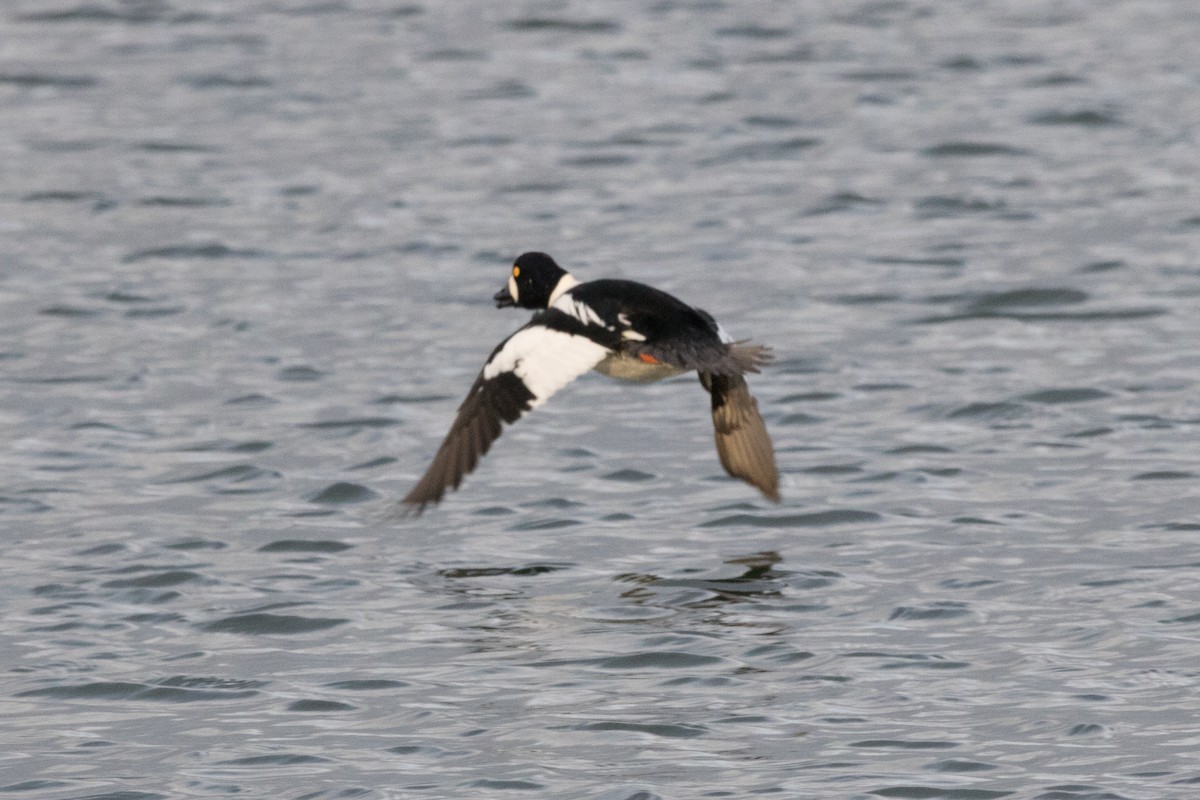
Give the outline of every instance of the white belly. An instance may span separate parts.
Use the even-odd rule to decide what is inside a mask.
[[[665,364],[649,364],[639,359],[625,354],[615,353],[608,356],[593,368],[600,373],[615,379],[641,383],[653,382],[681,374],[687,370]]]

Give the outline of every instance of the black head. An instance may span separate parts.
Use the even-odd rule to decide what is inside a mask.
[[[506,286],[493,297],[498,307],[514,306],[530,309],[544,309],[548,307],[551,295],[563,276],[567,274],[550,256],[539,252],[526,252],[516,259]]]

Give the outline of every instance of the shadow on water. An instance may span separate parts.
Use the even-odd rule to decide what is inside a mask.
[[[620,583],[634,584],[635,588],[622,591],[621,597],[637,604],[671,605],[675,603],[686,606],[701,607],[724,603],[752,602],[770,598],[779,598],[786,589],[813,590],[828,586],[840,577],[835,571],[795,571],[778,568],[784,559],[778,552],[768,551],[729,559],[723,563],[742,569],[741,573],[733,576],[667,577],[649,574],[621,574],[613,579]]]

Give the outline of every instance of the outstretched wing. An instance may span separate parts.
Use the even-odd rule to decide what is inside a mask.
[[[712,395],[712,412],[717,450],[722,465],[730,476],[739,478],[756,487],[769,499],[775,502],[779,502],[778,477],[772,443],[754,399],[744,378],[739,375],[718,375],[701,372],[700,381]]]
[[[501,434],[503,423],[511,424],[542,403],[568,383],[594,367],[611,352],[610,348],[581,334],[578,323],[555,312],[540,314],[499,345],[492,353],[462,404],[446,437],[425,474],[402,501],[410,510],[420,513],[427,505],[438,503],[447,490],[457,488]]]

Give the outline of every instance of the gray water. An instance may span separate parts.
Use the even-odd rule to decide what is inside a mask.
[[[0,517],[4,526],[0,573],[0,795],[16,798],[680,798],[723,797],[1106,800],[1200,797],[1200,400],[1200,47],[1200,10],[1194,2],[526,2],[14,0],[0,10]],[[491,306],[516,253],[547,250],[580,276],[646,280],[713,312],[734,335],[774,345],[778,362],[751,383],[777,444],[785,502],[775,507],[719,470],[703,391],[691,377],[638,388],[587,375],[506,434],[461,491],[416,521],[390,513],[427,464],[485,356],[525,315]]]

